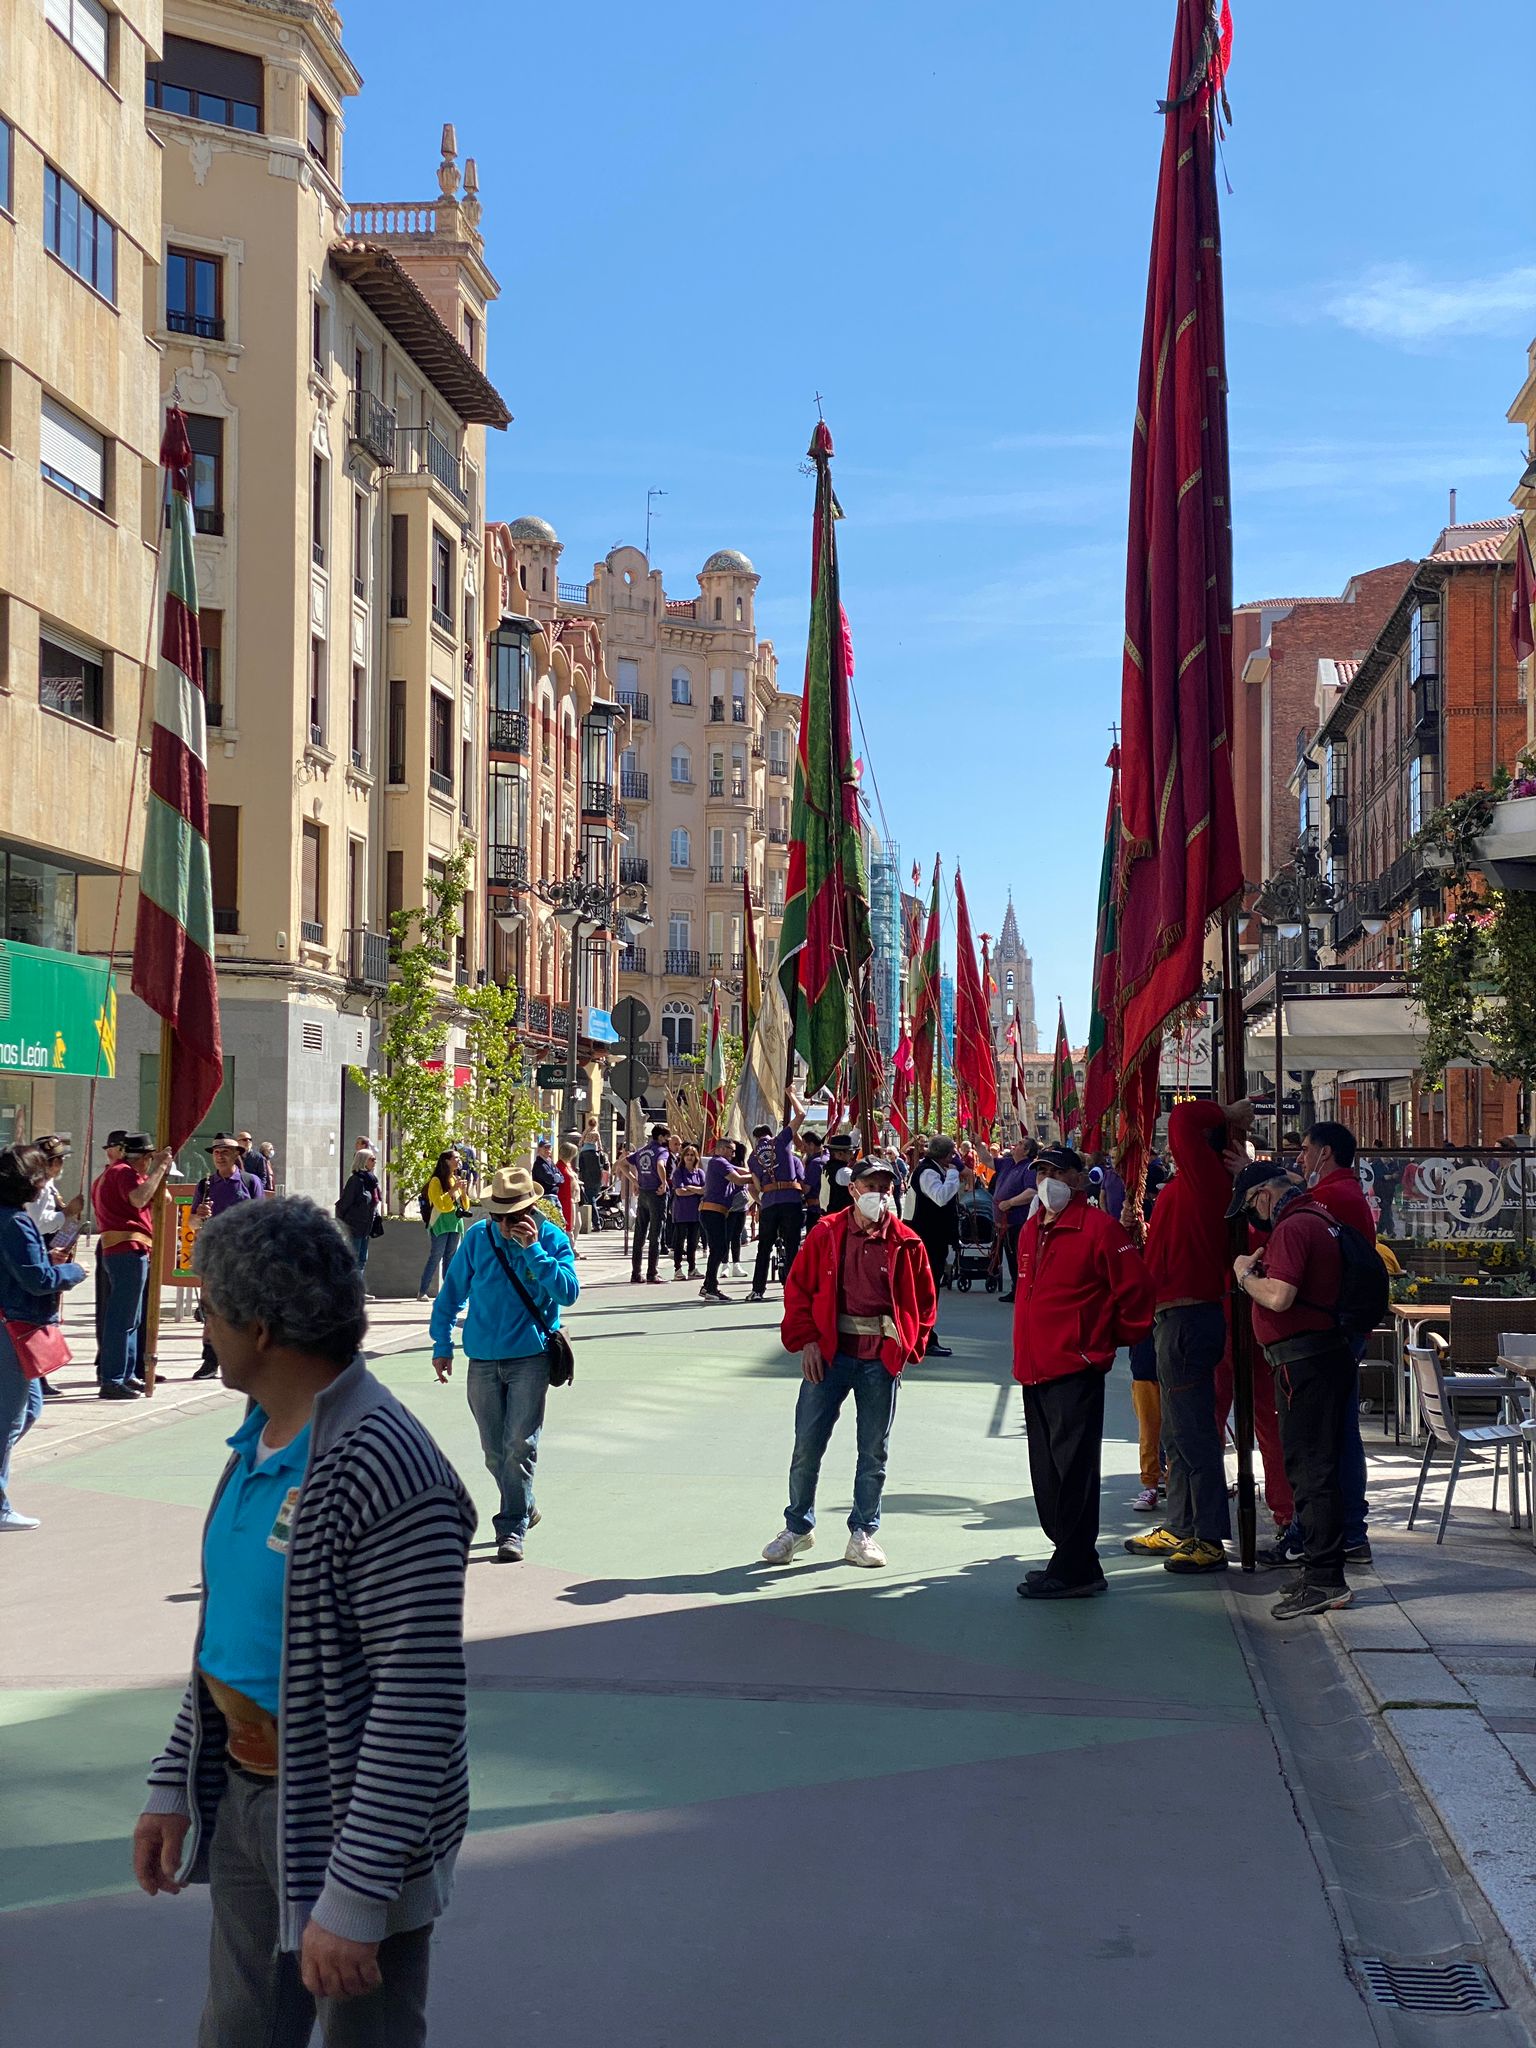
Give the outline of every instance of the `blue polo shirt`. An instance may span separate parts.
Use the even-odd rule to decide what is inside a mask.
[[[308,1423],[288,1444],[256,1464],[260,1436],[269,1418],[257,1407],[228,1442],[238,1460],[215,1504],[204,1538],[203,1562],[206,1602],[198,1662],[204,1672],[249,1698],[275,1717],[279,1707],[285,1577],[293,1523],[310,1450],[311,1427]]]

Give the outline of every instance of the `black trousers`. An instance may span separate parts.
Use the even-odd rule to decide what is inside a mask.
[[[1022,1224],[1019,1229],[1007,1228],[1003,1231],[1002,1244],[1002,1254],[1008,1276],[1008,1291],[1016,1291],[1018,1275],[1018,1243]]]
[[[727,1238],[729,1262],[734,1265],[740,1263],[744,1240],[748,1212],[744,1208],[729,1211],[727,1217]]]
[[[1285,1475],[1292,1488],[1304,1546],[1304,1577],[1310,1583],[1332,1587],[1344,1585],[1345,1524],[1340,1464],[1351,1407],[1357,1400],[1356,1366],[1348,1338],[1321,1333],[1319,1350],[1305,1357],[1277,1363],[1271,1355]]]
[[[798,1251],[803,1223],[803,1208],[799,1202],[782,1202],[760,1206],[756,1262],[752,1282],[752,1292],[763,1293],[770,1274],[773,1251],[776,1245],[782,1248],[786,1275]]]
[[[1096,1545],[1099,1530],[1101,1453],[1103,1440],[1106,1373],[1091,1368],[1065,1377],[1022,1388],[1032,1488],[1041,1528],[1055,1546],[1046,1570],[1069,1586],[1095,1582],[1102,1576]]]
[[[718,1291],[720,1269],[727,1256],[730,1219],[729,1215],[703,1210],[699,1219],[707,1251],[705,1286],[711,1292]]]
[[[657,1278],[664,1214],[664,1201],[659,1191],[640,1191],[638,1195],[632,1246],[632,1274],[637,1279],[641,1274],[642,1250],[648,1245],[647,1273],[650,1278]]]
[[[672,1249],[675,1271],[681,1273],[685,1260],[691,1277],[696,1270],[700,1226],[698,1222],[680,1221],[674,1216],[672,1227]]]

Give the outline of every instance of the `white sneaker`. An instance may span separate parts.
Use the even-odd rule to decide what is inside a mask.
[[[1141,1489],[1130,1503],[1132,1510],[1141,1513],[1156,1513],[1161,1497],[1159,1489],[1155,1487]]]
[[[888,1562],[886,1554],[873,1535],[863,1531],[852,1531],[844,1555],[844,1562],[854,1565],[873,1568],[884,1567]]]
[[[811,1548],[814,1540],[812,1532],[797,1532],[786,1527],[763,1548],[761,1555],[764,1560],[773,1563],[788,1563],[801,1551]]]
[[[740,1262],[733,1262],[730,1268],[730,1277],[737,1279],[742,1279],[746,1277],[746,1269]]]
[[[34,1529],[41,1525],[39,1519],[26,1516],[11,1508],[6,1508],[0,1515],[0,1532],[21,1531]]]

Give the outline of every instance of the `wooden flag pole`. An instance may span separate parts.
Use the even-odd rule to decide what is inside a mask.
[[[153,1397],[157,1376],[157,1352],[167,1235],[172,1209],[166,1185],[168,1176],[163,1176],[154,1199],[152,1215],[152,1235],[144,1319],[144,1356],[140,1361],[146,1397]],[[171,1021],[161,1018],[155,1141],[157,1150],[164,1150],[169,1142],[172,1067],[174,1045]]]
[[[1254,1342],[1249,1297],[1235,1285],[1229,1291],[1231,1345],[1234,1381],[1233,1399],[1237,1457],[1237,1526],[1241,1568],[1245,1573],[1256,1570],[1257,1516],[1254,1470]],[[1222,918],[1222,987],[1223,1093],[1228,1104],[1240,1102],[1246,1094],[1245,1037],[1238,950],[1237,909],[1233,905]],[[1235,1256],[1247,1250],[1247,1232],[1240,1216],[1231,1225],[1231,1250]],[[1277,1131],[1279,1127],[1279,1104],[1277,1095]]]

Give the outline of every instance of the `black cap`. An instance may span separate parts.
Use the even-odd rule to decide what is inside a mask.
[[[1241,1169],[1235,1179],[1232,1199],[1225,1213],[1228,1220],[1239,1216],[1246,1207],[1249,1196],[1259,1187],[1290,1179],[1290,1172],[1280,1160],[1265,1159],[1252,1162]]]
[[[108,1132],[102,1142],[104,1147],[122,1147],[129,1135],[126,1130],[115,1128]]]
[[[1053,1167],[1059,1172],[1071,1172],[1082,1173],[1085,1169],[1085,1164],[1079,1152],[1064,1144],[1054,1144],[1039,1149],[1031,1163],[1038,1174],[1044,1173],[1048,1178]]]
[[[852,1151],[854,1141],[852,1133],[839,1133],[830,1137],[827,1141],[829,1150],[844,1151]]]
[[[850,1173],[850,1185],[873,1175],[879,1174],[895,1180],[895,1166],[890,1156],[882,1152],[875,1152],[859,1159],[853,1166]]]

